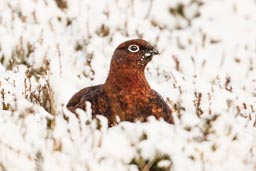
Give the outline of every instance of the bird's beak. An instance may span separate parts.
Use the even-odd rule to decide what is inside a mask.
[[[149,51],[148,49],[144,56],[147,58],[151,58],[155,55],[158,55],[159,53],[155,48],[151,48]]]
[[[155,48],[149,51],[149,52],[152,56],[157,55],[159,55],[158,49],[157,51]]]

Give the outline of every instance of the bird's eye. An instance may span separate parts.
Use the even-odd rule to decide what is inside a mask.
[[[131,44],[128,48],[129,51],[133,53],[140,51],[139,50],[139,46],[134,44],[132,46]]]

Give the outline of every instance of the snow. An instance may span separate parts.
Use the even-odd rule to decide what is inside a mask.
[[[69,0],[65,1],[1,0],[0,6],[0,171],[37,170],[88,170],[93,171],[122,170],[126,171],[149,170],[155,167],[162,170],[185,171],[195,170],[220,171],[232,170],[237,171],[254,171],[256,167],[256,106],[256,6],[255,0],[189,0],[129,1],[111,0],[103,1],[97,0],[91,1]],[[121,42],[134,38],[143,38],[155,46],[161,53],[149,63],[145,74],[151,86],[160,93],[174,111],[175,125],[170,125],[162,120],[158,121],[151,117],[147,123],[135,123],[123,122],[114,127],[108,128],[107,119],[99,115],[97,119],[92,119],[89,102],[86,111],[78,110],[78,118],[64,107],[74,93],[84,87],[103,83],[107,76],[112,53]]]

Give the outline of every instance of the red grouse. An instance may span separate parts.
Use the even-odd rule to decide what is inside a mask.
[[[102,84],[85,88],[74,94],[66,106],[70,111],[75,112],[75,109],[79,108],[85,110],[86,101],[90,101],[92,108],[92,113],[95,117],[96,114],[101,114],[107,117],[111,126],[117,124],[118,121],[130,121],[132,122],[137,120],[142,121],[146,121],[148,116],[153,115],[158,119],[161,118],[170,123],[174,123],[171,110],[160,95],[155,90],[151,89],[145,77],[144,72],[146,66],[153,56],[159,54],[157,50],[152,47],[149,43],[141,39],[135,39],[133,40],[125,41],[117,47],[113,54],[107,79],[104,84]]]

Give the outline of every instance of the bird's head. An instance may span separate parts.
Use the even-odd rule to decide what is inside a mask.
[[[122,43],[115,50],[112,58],[111,67],[115,67],[115,69],[144,69],[147,64],[151,60],[153,56],[159,54],[159,52],[151,45],[146,41],[141,39],[132,39],[134,40],[129,40]]]

